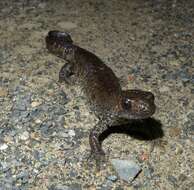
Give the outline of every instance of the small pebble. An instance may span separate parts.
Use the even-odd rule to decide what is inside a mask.
[[[112,176],[108,176],[107,179],[113,182],[114,182],[118,179],[116,175],[110,175]]]
[[[0,97],[6,97],[8,95],[8,91],[5,89],[1,87],[0,88]]]
[[[75,131],[73,130],[69,130],[68,133],[69,136],[74,137],[75,135]]]
[[[179,77],[181,78],[183,82],[188,82],[190,79],[189,73],[185,71],[181,71],[179,72],[178,73]]]
[[[72,170],[69,172],[69,176],[72,178],[76,177],[78,175],[77,172],[77,171]]]
[[[167,178],[170,183],[174,186],[177,186],[177,180],[174,176],[170,175],[167,177]]]
[[[187,179],[187,176],[183,174],[180,174],[178,180],[179,181],[183,182],[184,181]]]
[[[39,119],[36,119],[35,122],[37,124],[39,124],[43,122]]]
[[[29,132],[25,131],[24,132],[20,134],[19,138],[22,140],[28,140],[29,138]]]
[[[81,185],[77,184],[73,184],[70,186],[63,185],[59,184],[55,185],[51,185],[48,189],[49,190],[81,190],[81,188],[82,190]]]
[[[33,108],[38,106],[41,105],[41,102],[35,101],[34,100],[31,104],[32,109]]]
[[[65,185],[61,185],[59,184],[57,185],[52,185],[47,189],[50,190],[69,190],[71,189],[67,186]]]
[[[169,64],[176,66],[179,66],[180,62],[179,64],[179,60],[173,60],[169,61]]]
[[[165,92],[169,92],[170,90],[170,88],[166,86],[163,86],[159,88],[159,90],[161,93]]]
[[[170,136],[172,137],[179,136],[181,132],[181,129],[177,127],[173,127],[175,128],[170,128],[169,133]]]
[[[193,122],[194,120],[194,111],[192,111],[187,114],[188,119],[192,120]]]
[[[113,184],[114,183],[110,180],[106,180],[108,181],[105,181],[104,185],[103,183],[102,186],[101,190],[113,189],[111,188]]]
[[[42,9],[44,9],[46,7],[47,3],[45,2],[41,2],[43,3],[38,4],[38,7]]]
[[[26,111],[27,107],[25,103],[21,102],[19,102],[15,105],[14,110],[22,111]]]
[[[48,136],[52,135],[55,131],[53,127],[53,122],[51,121],[47,121],[43,123],[42,123],[40,128],[41,132],[41,134],[45,136],[45,137]]]
[[[8,171],[10,168],[11,167],[9,163],[2,161],[1,160],[0,167],[3,172],[4,172]]]
[[[17,174],[16,178],[18,179],[16,180],[22,180],[20,181],[24,184],[28,182],[29,175],[28,171],[24,170],[26,171],[22,171],[18,174]]]
[[[178,154],[182,154],[183,153],[183,149],[180,147],[176,147],[175,152],[176,156]]]

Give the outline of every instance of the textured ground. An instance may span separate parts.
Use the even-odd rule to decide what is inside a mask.
[[[78,1],[74,0],[60,1],[39,1],[35,0],[29,1],[5,1],[1,0],[0,5],[0,36],[1,40],[0,47],[0,189],[4,190],[43,189],[55,190],[74,189],[115,189],[119,190],[126,189],[157,189],[168,190],[174,189],[189,190],[194,188],[194,70],[194,2],[190,0],[148,0],[94,1],[90,0]],[[64,85],[63,90],[56,84],[59,70],[64,62],[46,52],[44,38],[48,31],[55,29],[70,32],[74,41],[83,47],[95,53],[109,65],[120,79],[124,88],[138,88],[152,91],[156,97],[157,112],[154,116],[156,122],[149,122],[144,126],[139,126],[149,138],[141,140],[134,135],[111,133],[103,142],[104,151],[109,152],[109,159],[116,158],[136,161],[142,169],[141,173],[130,184],[112,176],[116,175],[110,162],[105,170],[97,172],[87,160],[89,153],[88,133],[98,120],[89,111],[82,96],[76,95],[75,88],[67,89]]]

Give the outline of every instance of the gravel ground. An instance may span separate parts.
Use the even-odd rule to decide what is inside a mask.
[[[0,34],[1,38],[0,49],[0,190],[19,190],[34,189],[63,190],[98,189],[103,190],[108,189],[125,190],[142,189],[155,190],[159,189],[166,190],[178,189],[185,190],[194,189],[194,59],[194,2],[190,0],[126,0],[116,1],[68,0],[64,1],[12,0],[2,1],[0,3]],[[89,111],[79,87],[66,88],[57,86],[58,71],[65,62],[47,53],[44,40],[48,31],[56,29],[70,32],[75,42],[81,46],[93,52],[103,59],[106,64],[112,68],[121,81],[123,88],[137,88],[151,91],[155,94],[157,110],[152,119],[146,120],[143,124],[133,125],[126,129],[120,128],[109,133],[103,142],[103,147],[109,156],[108,165],[98,173],[91,160],[87,161],[90,151],[88,139],[89,131],[98,120]],[[113,165],[113,161],[127,167],[132,165],[136,172],[130,181],[122,180],[123,173]]]

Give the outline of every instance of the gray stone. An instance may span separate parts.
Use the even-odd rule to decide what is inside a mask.
[[[60,115],[56,117],[56,125],[62,127],[60,126],[64,126],[64,122],[65,120],[63,115]]]
[[[71,184],[71,187],[70,185],[68,190],[81,190],[82,188],[81,189],[81,184],[75,183],[76,184]]]
[[[19,178],[22,182],[23,183],[27,183],[28,182],[29,174],[27,171],[22,171],[16,176],[18,181]]]
[[[135,177],[140,173],[141,169],[135,162],[127,160],[112,159],[111,161],[116,171],[121,179],[126,181],[128,182],[132,182]]]
[[[77,172],[78,171],[72,170],[69,172],[69,176],[72,178],[77,176],[78,175]]]
[[[62,115],[66,113],[65,109],[61,106],[60,105],[56,105],[58,106],[52,108],[54,112],[55,115]]]
[[[57,185],[52,185],[47,189],[50,190],[70,190],[70,188],[69,187],[65,185],[59,185],[61,184]]]
[[[190,80],[190,76],[189,76],[188,72],[184,71],[180,71],[179,74],[179,75],[183,82],[188,82]]]
[[[21,102],[20,102],[16,103],[16,105],[14,107],[15,110],[24,111],[26,111],[27,107],[25,103]]]
[[[1,169],[4,173],[9,170],[11,166],[9,166],[11,165],[6,162],[0,162],[0,171]]]
[[[178,182],[176,178],[174,176],[170,175],[169,175],[167,179],[168,179],[168,180],[172,185],[176,187],[177,186],[177,182]]]
[[[41,112],[42,111],[38,108],[33,109],[30,113],[30,117],[32,118],[36,118]]]
[[[28,95],[16,97],[16,101],[13,108],[14,110],[25,111],[26,111],[27,107],[30,107],[31,101],[31,94],[26,94]]]
[[[69,134],[64,130],[59,130],[61,131],[57,133],[56,136],[58,136],[60,138],[68,138],[69,136]]]
[[[27,111],[22,111],[24,112],[20,112],[20,118],[22,119],[23,118],[27,118],[29,116],[29,112]]]
[[[186,175],[182,174],[180,174],[178,178],[178,181],[182,182],[186,180],[188,177]]]
[[[165,75],[164,74],[164,78],[168,80],[176,80],[177,78],[177,74],[169,72]]]
[[[108,181],[104,181],[106,182],[102,185],[101,190],[111,190],[112,188],[113,182],[109,180],[106,180]]]
[[[2,48],[0,48],[0,64],[5,64],[7,62],[7,58],[10,56],[9,52]]]
[[[187,117],[192,121],[194,121],[194,112],[189,112],[191,113],[188,113]]]
[[[184,125],[183,131],[186,136],[191,135],[193,136],[194,132],[194,113],[192,110],[191,112],[187,114],[188,121],[185,122]]]
[[[70,186],[60,184],[54,185],[55,184],[51,185],[48,189],[49,190],[81,190],[81,185],[79,184],[73,184]]]
[[[47,121],[47,122],[42,124],[40,128],[41,132],[41,134],[45,137],[51,136],[53,134],[54,130],[52,128],[52,122],[51,121]]]
[[[112,176],[108,176],[107,179],[113,182],[114,182],[118,179],[116,175],[110,175]]]
[[[40,152],[38,150],[34,150],[33,153],[33,155],[36,160],[40,160],[41,156]]]

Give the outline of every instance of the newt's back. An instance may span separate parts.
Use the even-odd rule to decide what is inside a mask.
[[[53,32],[49,33],[46,39],[47,45],[48,50],[52,53],[61,58],[65,59],[68,63],[72,65],[73,69],[73,74],[76,79],[80,84],[90,104],[90,107],[95,111],[102,113],[112,112],[117,111],[114,109],[118,109],[118,104],[121,97],[121,88],[118,79],[110,68],[103,63],[97,56],[90,52],[73,44],[70,36],[66,33],[62,33],[61,36],[57,32],[55,36]],[[66,65],[61,69],[61,73],[66,72]]]

